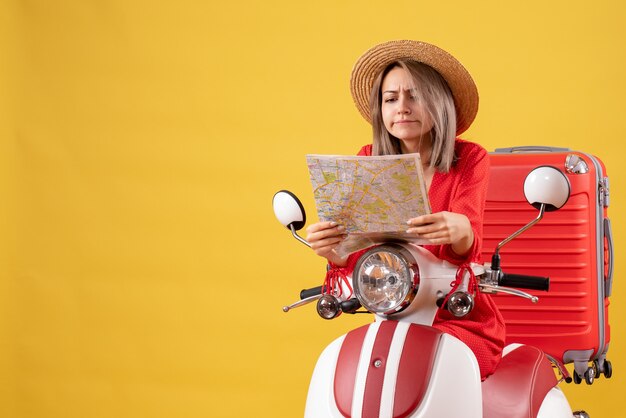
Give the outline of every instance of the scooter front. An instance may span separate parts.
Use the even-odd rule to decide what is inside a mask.
[[[383,320],[358,328],[332,342],[319,357],[310,384],[304,416],[309,418],[320,417],[431,417],[444,416],[482,417],[482,402],[479,370],[475,357],[468,347],[460,341],[431,327],[403,321]]]
[[[500,417],[500,401],[510,404],[511,398],[524,408],[514,408],[512,417],[564,418],[574,416],[585,416],[583,412],[572,415],[568,402],[558,388],[551,364],[541,350],[512,350],[491,377],[481,384],[479,367],[473,352],[461,341],[430,326],[437,309],[442,306],[459,318],[471,312],[476,291],[491,293],[504,292],[527,298],[536,303],[537,298],[519,290],[501,286],[508,281],[517,283],[516,287],[541,289],[548,283],[542,277],[505,275],[499,268],[499,258],[490,266],[464,266],[465,270],[438,259],[421,247],[397,243],[375,247],[361,256],[350,277],[331,286],[329,282],[301,295],[302,300],[284,308],[284,312],[310,302],[317,301],[317,312],[325,319],[335,318],[341,313],[354,313],[362,307],[376,315],[376,322],[353,330],[332,342],[319,356],[310,384],[304,417],[390,417]],[[283,191],[275,196],[274,207],[277,217],[301,243],[309,244],[295,233],[305,222],[304,209],[295,196]],[[542,202],[539,217],[501,243],[500,247],[540,220],[546,205]],[[527,382],[525,386],[518,384],[520,380]],[[281,206],[290,210],[281,212]]]
[[[388,244],[373,248],[362,256],[355,267],[354,276],[335,283],[337,290],[321,287],[302,292],[302,300],[282,309],[286,312],[307,303],[317,301],[317,310],[322,318],[331,319],[342,313],[353,313],[362,307],[376,316],[374,322],[351,331],[333,341],[320,355],[311,379],[304,416],[314,418],[329,417],[423,417],[446,416],[483,417],[479,366],[474,355],[468,347],[459,340],[430,326],[438,308],[437,301],[442,302],[456,276],[458,267],[435,257],[425,249],[408,244]],[[289,192],[281,191],[274,197],[274,207],[277,217],[301,243],[309,244],[295,233],[304,224],[305,216],[303,207],[297,198]]]

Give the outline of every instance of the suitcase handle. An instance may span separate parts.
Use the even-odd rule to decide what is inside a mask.
[[[605,291],[605,297],[609,297],[611,295],[612,289],[613,270],[614,266],[613,259],[614,261],[613,243],[611,225],[610,219],[606,218],[604,220],[604,236],[606,240],[608,248],[608,258],[607,262],[608,266],[608,270],[607,274],[605,278],[605,283],[604,287]]]
[[[549,152],[566,152],[571,150],[568,148],[555,147],[545,146],[516,146],[518,147],[500,148],[496,148],[495,153],[516,153]]]

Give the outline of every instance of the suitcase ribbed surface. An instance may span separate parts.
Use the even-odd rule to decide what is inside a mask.
[[[550,277],[550,292],[530,291],[539,297],[538,303],[534,304],[522,298],[501,294],[493,296],[505,319],[507,327],[507,343],[515,342],[533,345],[562,360],[565,353],[570,350],[593,350],[594,356],[600,347],[604,347],[604,325],[604,305],[599,310],[598,302],[605,303],[601,293],[602,282],[598,278],[597,252],[598,238],[595,175],[594,171],[583,175],[567,174],[571,187],[571,196],[566,205],[558,211],[548,212],[539,223],[502,248],[501,252],[503,272]],[[526,202],[523,192],[523,183],[526,176],[532,169],[540,165],[551,165],[563,170],[566,153],[551,154],[527,154],[491,155],[492,167],[484,221],[483,261],[489,261],[498,243],[536,217],[538,212]]]

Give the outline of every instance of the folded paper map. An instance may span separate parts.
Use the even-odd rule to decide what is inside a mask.
[[[346,228],[347,237],[336,250],[340,256],[383,242],[394,240],[410,241],[420,243],[427,243],[406,233],[408,219],[430,213],[430,209],[419,154],[401,154],[403,155],[368,156],[306,155],[307,161],[315,199],[319,221],[334,221]]]

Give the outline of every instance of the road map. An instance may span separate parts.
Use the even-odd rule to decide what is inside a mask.
[[[384,241],[398,240],[421,243],[406,233],[408,219],[424,214],[431,213],[422,172],[419,154],[402,154],[404,155],[370,156],[306,155],[319,221],[334,221],[346,227],[347,237],[335,251],[342,256]]]

